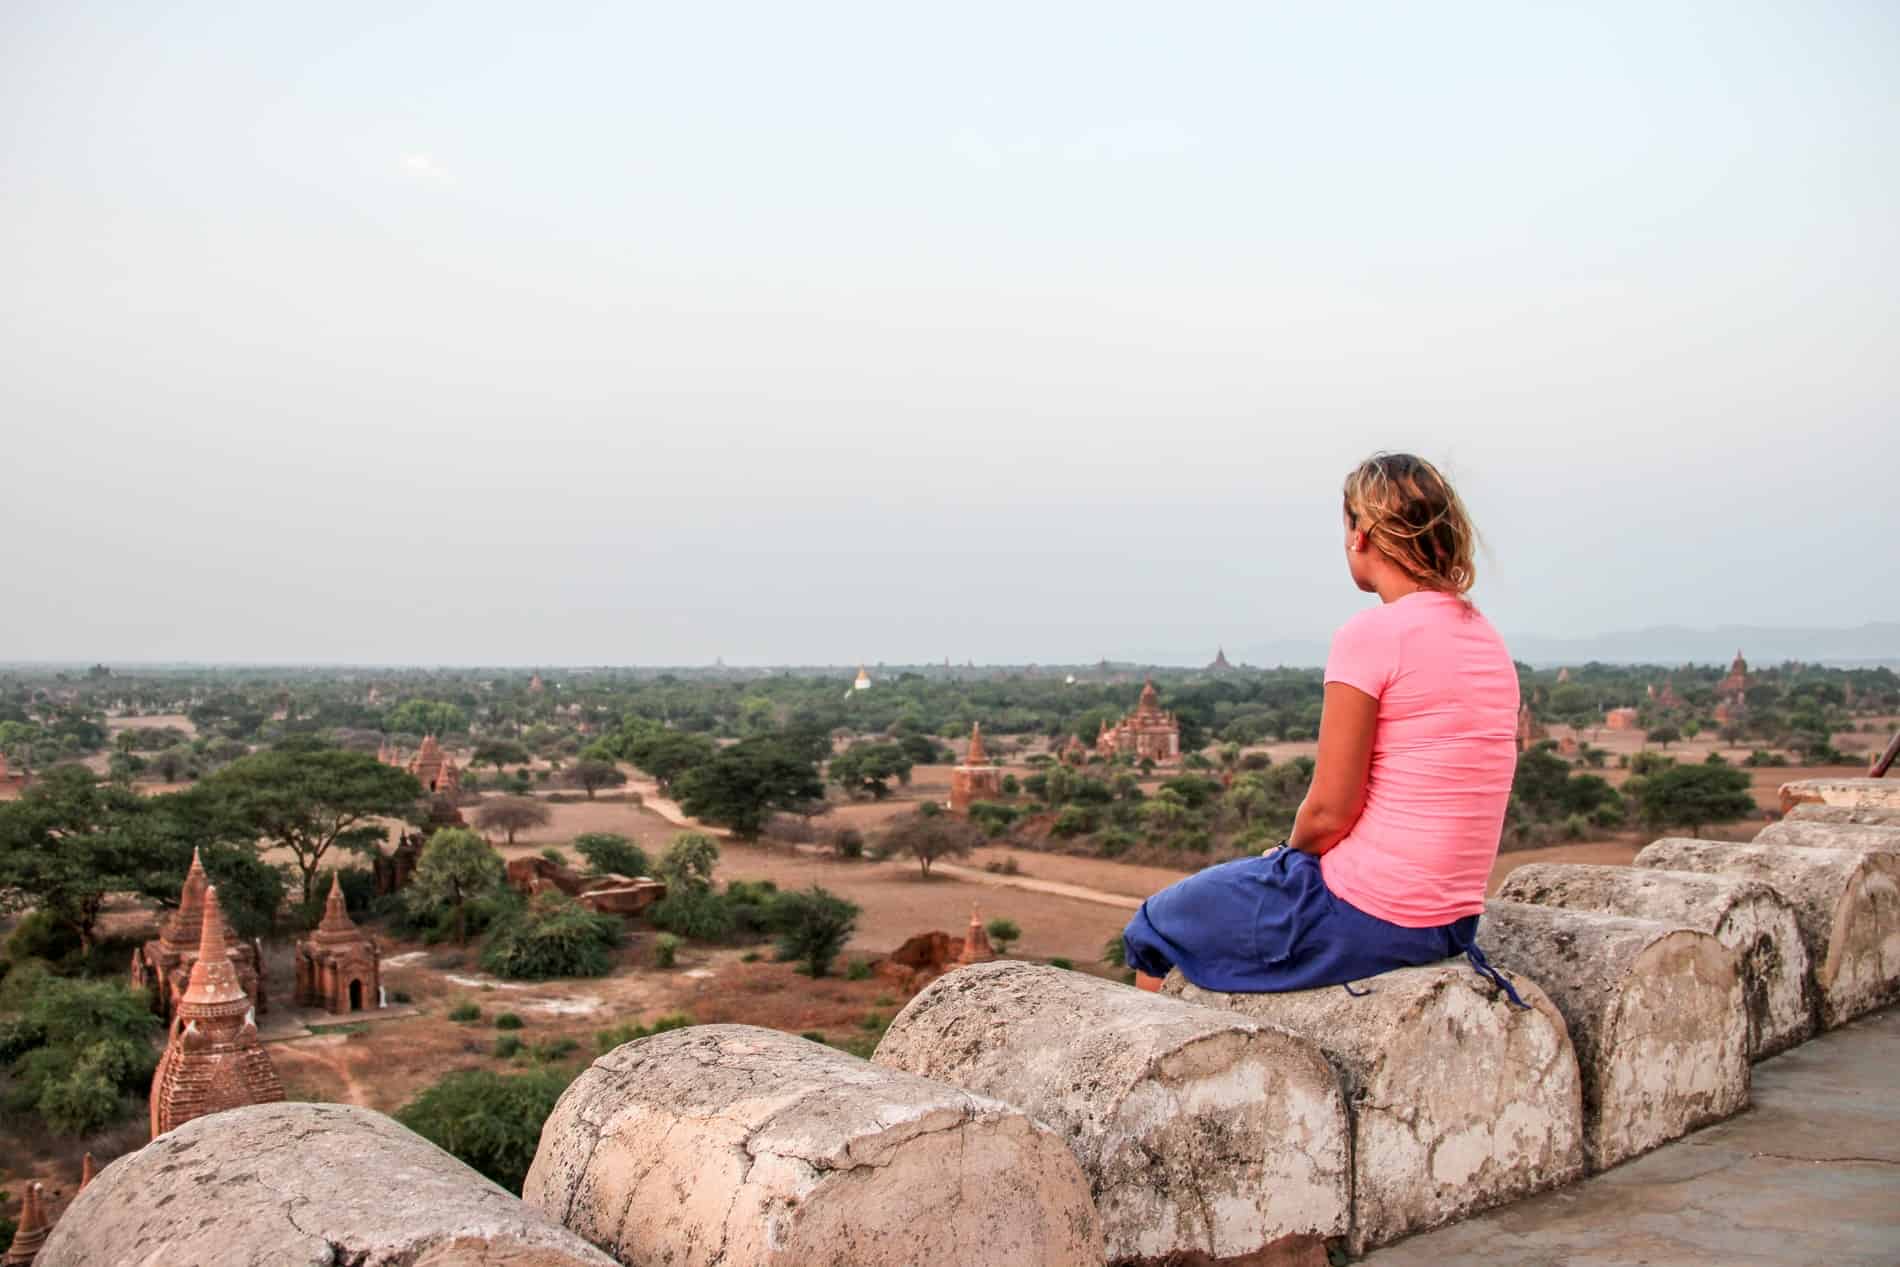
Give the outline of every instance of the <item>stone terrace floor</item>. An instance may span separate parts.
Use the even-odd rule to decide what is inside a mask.
[[[1725,1267],[1889,1267],[1900,1262],[1900,1008],[1889,1008],[1755,1066],[1751,1110],[1591,1179],[1374,1252],[1364,1260],[1368,1267],[1438,1267],[1443,1264],[1483,1263],[1500,1267],[1605,1267],[1721,1264]]]

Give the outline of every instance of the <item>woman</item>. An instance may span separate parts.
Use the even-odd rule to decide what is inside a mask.
[[[1464,597],[1473,584],[1475,532],[1455,491],[1431,464],[1409,454],[1381,454],[1355,468],[1344,484],[1345,552],[1353,582],[1381,603],[1353,617],[1335,634],[1324,675],[1324,703],[1314,777],[1286,842],[1262,857],[1230,861],[1182,880],[1146,901],[1125,930],[1126,959],[1149,989],[1173,966],[1198,987],[1231,992],[1287,991],[1339,984],[1464,953],[1494,980],[1473,942],[1514,776],[1518,679],[1512,659],[1494,628]]]

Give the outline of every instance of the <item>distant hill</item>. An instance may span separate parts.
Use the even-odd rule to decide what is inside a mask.
[[[1707,629],[1667,626],[1578,637],[1506,633],[1514,657],[1537,666],[1576,665],[1588,662],[1674,664],[1726,664],[1739,648],[1751,664],[1770,665],[1792,660],[1854,666],[1889,665],[1900,669],[1900,622],[1876,622],[1849,629],[1798,628],[1728,625]],[[1233,659],[1257,666],[1322,664],[1328,648],[1324,639],[1285,639],[1239,647]]]

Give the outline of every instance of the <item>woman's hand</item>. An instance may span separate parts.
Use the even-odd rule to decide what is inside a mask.
[[[1378,711],[1377,699],[1339,681],[1325,684],[1316,769],[1309,790],[1298,812],[1288,845],[1311,854],[1322,855],[1347,835],[1363,809]]]

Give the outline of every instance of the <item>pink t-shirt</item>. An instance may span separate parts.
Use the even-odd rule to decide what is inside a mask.
[[[1351,686],[1379,701],[1365,804],[1349,833],[1319,860],[1330,892],[1366,913],[1404,927],[1435,927],[1483,911],[1486,885],[1498,848],[1515,770],[1519,682],[1511,656],[1489,621],[1453,595],[1424,590],[1354,615],[1335,636],[1323,678]]]

